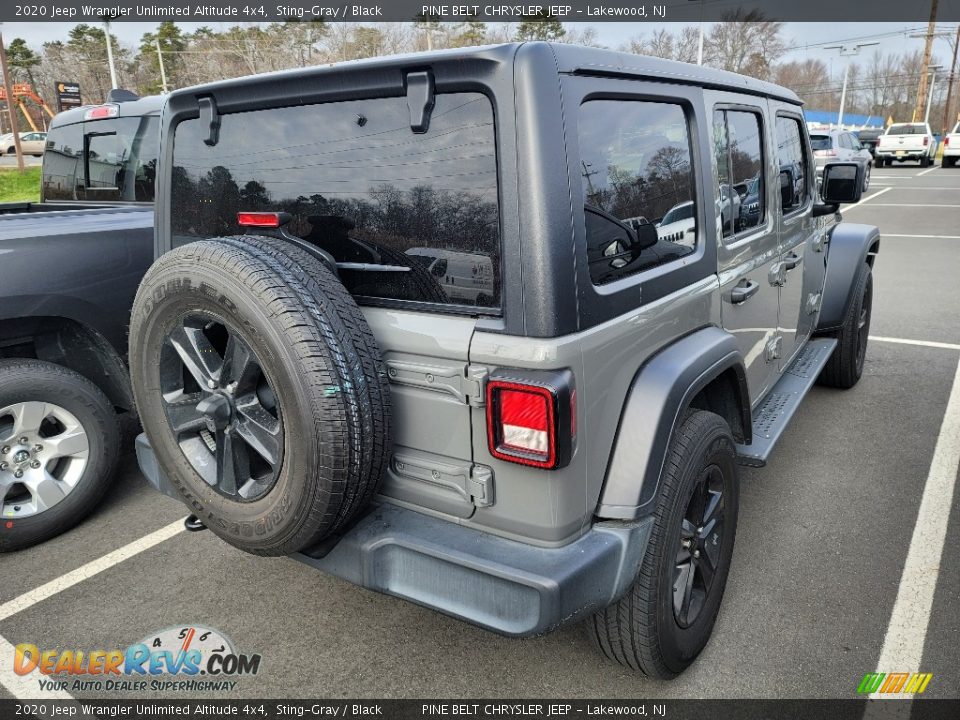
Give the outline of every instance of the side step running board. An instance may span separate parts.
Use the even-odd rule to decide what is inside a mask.
[[[753,413],[753,442],[748,445],[737,445],[739,464],[755,467],[764,467],[774,447],[805,396],[811,388],[836,347],[837,341],[831,338],[818,338],[810,341],[784,372],[780,379]]]

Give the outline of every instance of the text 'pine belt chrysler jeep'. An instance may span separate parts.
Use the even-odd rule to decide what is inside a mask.
[[[314,568],[510,635],[526,636],[584,619],[604,655],[653,677],[673,677],[692,662],[710,637],[730,567],[738,513],[738,464],[762,466],[813,382],[849,389],[861,376],[869,328],[877,228],[837,222],[838,203],[859,200],[863,168],[854,162],[827,165],[818,198],[811,149],[799,101],[789,90],[741,76],[678,63],[572,46],[529,43],[378,59],[221,82],[173,92],[163,111],[157,214],[157,258],[138,291],[130,332],[133,385],[145,432],[137,444],[142,469],[155,487],[183,501],[200,522],[229,543],[252,554],[294,556]]]

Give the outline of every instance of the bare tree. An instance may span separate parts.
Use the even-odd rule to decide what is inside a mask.
[[[767,20],[760,10],[745,11],[739,9],[723,14],[723,21],[714,25],[705,41],[705,56],[707,64],[727,70],[750,75],[763,79],[768,78],[774,65],[787,50],[787,45],[782,36],[783,23]]]

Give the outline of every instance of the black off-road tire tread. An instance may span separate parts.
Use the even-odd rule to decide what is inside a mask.
[[[290,284],[297,284],[292,275],[272,269],[250,249],[214,239],[194,242],[166,253],[151,267],[142,283],[134,304],[131,327],[131,361],[134,365],[142,355],[139,344],[142,334],[139,330],[140,307],[151,289],[151,279],[169,266],[184,262],[190,265],[203,264],[217,268],[242,281],[251,293],[255,295],[290,339],[288,347],[309,380],[310,394],[309,403],[315,410],[312,438],[299,438],[299,443],[314,442],[318,465],[316,469],[326,471],[331,485],[313,484],[314,495],[301,521],[285,536],[263,545],[245,543],[227,534],[220,535],[224,540],[252,554],[271,556],[286,555],[316,544],[332,532],[344,496],[350,451],[347,417],[350,393],[338,393],[339,403],[323,402],[326,387],[335,386],[342,388],[352,375],[343,348],[354,350],[338,316],[330,315],[336,330],[327,322],[320,323],[305,307],[304,298]],[[140,395],[139,371],[132,372],[135,395]],[[137,396],[137,402],[142,411],[146,404]],[[145,426],[150,424],[150,418],[142,416]],[[331,443],[324,442],[325,437],[331,437]],[[326,494],[326,503],[318,502]]]
[[[0,525],[0,553],[22,549],[45,541],[63,533],[77,525],[93,512],[111,486],[120,455],[120,428],[113,405],[103,392],[92,382],[75,371],[53,363],[34,359],[0,360],[0,374],[13,379],[16,384],[25,383],[41,377],[53,382],[68,386],[86,396],[86,404],[96,417],[97,427],[83,426],[88,435],[97,435],[100,439],[100,459],[88,458],[87,469],[80,481],[86,485],[82,502],[71,509],[68,515],[62,516],[63,505],[81,489],[76,486],[69,496],[51,509],[17,523],[21,531],[15,537]],[[35,526],[34,518],[41,519],[45,516],[48,521],[44,526]],[[87,476],[99,463],[103,470]],[[30,529],[25,535],[22,530],[25,523]],[[57,402],[54,397],[49,402]]]
[[[837,339],[837,345],[818,378],[818,384],[829,387],[844,389],[852,388],[858,382],[860,377],[856,372],[856,348],[860,307],[866,283],[872,272],[868,264],[864,263],[859,270],[853,296],[854,300],[849,307],[841,328],[831,335]]]
[[[632,586],[622,598],[607,608],[596,613],[588,623],[588,633],[598,650],[609,659],[652,678],[671,679],[680,674],[666,666],[657,639],[656,617],[658,601],[657,594],[657,577],[660,571],[660,554],[665,543],[670,543],[668,523],[673,503],[683,481],[682,464],[691,447],[713,427],[721,428],[729,436],[733,447],[732,434],[726,421],[718,415],[705,411],[694,411],[688,414],[672,438],[669,452],[664,464],[651,533],[645,553]]]
[[[358,452],[357,463],[351,462],[351,469],[357,468],[359,473],[348,481],[334,531],[349,523],[358,511],[368,503],[378,491],[384,475],[392,446],[390,393],[386,370],[377,342],[360,308],[340,281],[323,262],[308,252],[282,239],[260,236],[241,236],[223,239],[238,247],[255,248],[258,256],[296,278],[297,286],[293,288],[306,297],[312,298],[312,302],[304,301],[311,315],[318,316],[330,305],[349,333],[352,347],[351,363],[354,369],[354,382],[359,400],[358,405],[361,417],[359,443],[351,445],[351,452]]]

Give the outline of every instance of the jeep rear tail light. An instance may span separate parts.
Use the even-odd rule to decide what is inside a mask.
[[[488,381],[486,391],[488,445],[491,455],[499,459],[545,469],[553,469],[565,466],[571,459],[575,438],[575,397],[572,374],[569,370],[557,371],[509,371],[498,370]]]
[[[288,213],[276,212],[238,212],[237,217],[238,224],[244,227],[273,228],[278,228],[290,221],[290,216]]]

